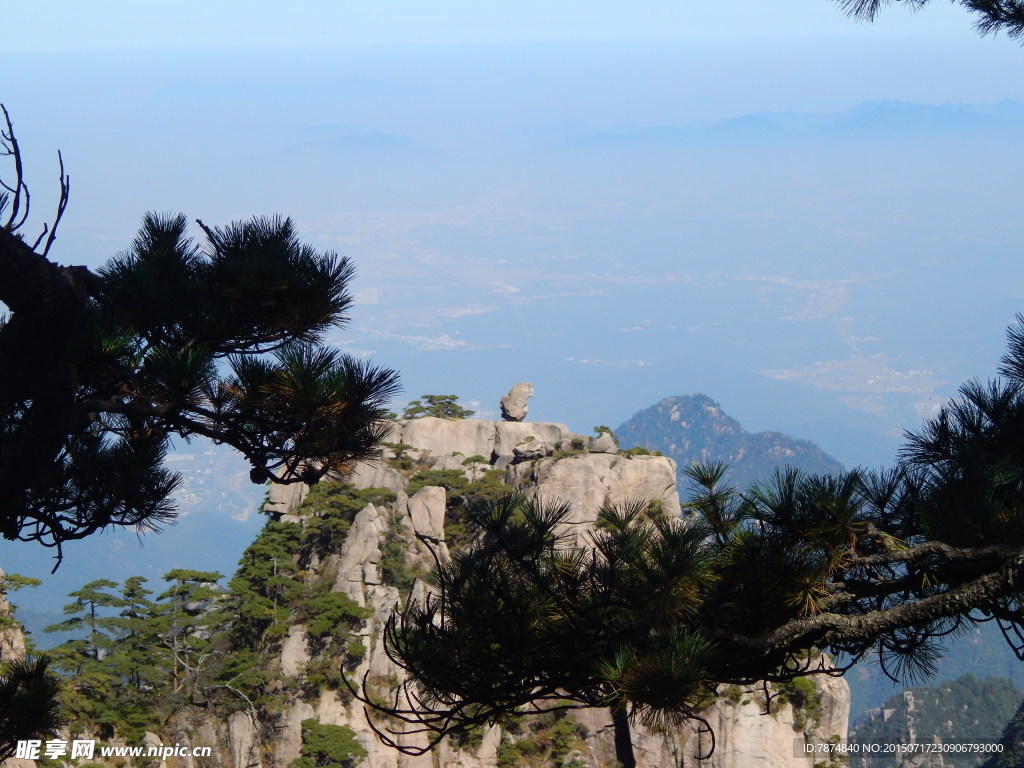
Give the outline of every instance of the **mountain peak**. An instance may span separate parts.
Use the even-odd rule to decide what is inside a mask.
[[[682,470],[695,462],[724,461],[728,466],[725,480],[742,488],[754,482],[769,479],[775,470],[790,466],[812,473],[830,473],[842,471],[842,465],[812,442],[795,438],[780,432],[749,433],[737,420],[726,414],[719,403],[704,393],[663,398],[656,404],[639,412],[615,430],[622,447],[639,446],[652,450],[657,450],[674,459]]]

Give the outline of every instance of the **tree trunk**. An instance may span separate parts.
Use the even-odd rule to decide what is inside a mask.
[[[616,756],[621,768],[636,768],[636,763],[633,751],[631,736],[625,703],[621,702],[611,708],[611,712],[614,730],[614,739]]]

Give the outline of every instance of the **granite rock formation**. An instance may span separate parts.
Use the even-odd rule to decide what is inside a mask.
[[[502,418],[507,421],[520,422],[524,421],[528,411],[527,400],[534,395],[534,388],[529,382],[518,382],[507,394],[501,398],[500,403]]]
[[[487,470],[501,470],[505,482],[530,495],[570,500],[581,537],[601,505],[636,498],[651,500],[662,514],[679,515],[675,462],[667,457],[592,451],[588,439],[557,423],[451,421],[429,417],[395,423],[384,459],[355,467],[348,480],[360,488],[389,488],[396,494],[393,503],[368,505],[356,514],[339,550],[319,552],[302,566],[313,576],[328,576],[334,592],[344,594],[370,612],[355,638],[367,649],[349,675],[354,680],[366,679],[384,695],[398,682],[398,670],[383,651],[382,636],[385,622],[404,597],[386,576],[385,559],[395,557],[394,541],[402,542],[400,556],[409,569],[423,575],[437,559],[449,558],[445,529],[448,500],[444,487],[427,486],[410,495],[408,473],[395,468],[395,454],[413,458],[419,467],[457,468],[470,476],[482,459]],[[443,741],[433,752],[413,758],[382,745],[368,727],[361,705],[342,688],[302,689],[306,669],[323,662],[339,667],[341,661],[321,658],[303,623],[295,620],[266,659],[289,691],[280,708],[270,713],[250,707],[221,716],[205,706],[184,707],[169,720],[160,738],[166,743],[214,746],[215,759],[169,758],[167,768],[287,768],[301,753],[303,720],[350,727],[368,755],[357,768],[494,768],[517,736],[495,725],[460,747]],[[805,743],[845,737],[849,697],[844,680],[824,677],[815,681],[819,705],[811,717],[776,698],[768,715],[763,695],[754,690],[725,693],[703,713],[716,730],[717,747],[711,760],[698,762],[696,755],[706,747],[701,735],[690,728],[656,733],[635,725],[634,739],[639,768],[812,768],[816,761],[796,747]],[[581,710],[572,714],[581,737],[560,764],[577,768],[615,768],[611,722],[607,710]],[[264,510],[279,520],[303,527],[310,521],[300,503],[309,489],[296,485],[272,488]],[[428,586],[417,578],[411,589],[411,599],[423,596]]]

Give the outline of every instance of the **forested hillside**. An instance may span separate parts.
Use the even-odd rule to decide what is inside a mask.
[[[1013,715],[1021,701],[1021,693],[1010,681],[999,678],[978,678],[966,675],[941,685],[912,687],[889,699],[879,708],[868,711],[851,727],[851,741],[884,745],[904,745],[964,741],[991,745],[997,743],[1007,722]],[[850,759],[851,768],[928,768],[941,765],[978,766],[987,760],[989,755],[936,755],[914,754],[899,755],[873,754],[867,757],[857,756]]]

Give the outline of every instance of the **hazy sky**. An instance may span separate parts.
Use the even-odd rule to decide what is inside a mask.
[[[0,91],[22,139],[38,222],[50,204],[54,150],[61,147],[73,180],[72,201],[53,255],[58,261],[96,266],[129,244],[143,211],[182,211],[212,223],[276,212],[294,217],[304,239],[355,257],[365,303],[338,342],[404,371],[409,399],[438,386],[491,404],[519,377],[554,375],[540,351],[591,375],[596,363],[646,366],[675,355],[680,360],[627,402],[591,387],[586,397],[538,399],[537,417],[612,423],[653,399],[701,386],[718,397],[736,377],[700,383],[682,376],[689,355],[712,355],[707,370],[728,363],[828,390],[894,378],[886,394],[913,380],[913,401],[882,407],[862,392],[850,395],[855,408],[882,410],[890,433],[914,423],[965,374],[986,374],[1019,291],[1008,259],[1016,247],[1017,176],[1012,157],[983,151],[968,135],[929,142],[833,138],[816,148],[778,148],[767,134],[706,150],[680,146],[678,130],[764,112],[839,113],[878,100],[982,105],[1024,97],[1020,47],[1002,37],[979,38],[960,6],[935,0],[917,14],[896,3],[873,24],[852,23],[829,0],[600,2],[307,2],[96,2],[21,3],[6,9],[0,65],[11,74]],[[508,348],[508,368],[484,382],[469,355],[451,376],[427,351],[495,352]],[[744,395],[724,405],[759,428],[787,426],[796,420]],[[949,280],[957,283],[958,311],[939,310]],[[998,267],[965,266],[967,242]],[[921,305],[901,314],[898,298],[913,287]],[[959,333],[945,349],[934,345],[935,328]],[[971,306],[993,283],[999,291],[977,312]],[[645,295],[646,284],[665,294],[656,302]],[[945,271],[919,271],[930,258]],[[973,313],[976,325],[949,328]],[[879,279],[886,269],[913,277]]]
[[[169,83],[214,83],[224,86],[243,81],[306,87],[354,78],[379,79],[398,86],[436,88],[441,94],[462,89],[501,118],[500,100],[506,91],[518,110],[524,93],[529,93],[530,111],[542,119],[628,119],[641,124],[671,123],[702,118],[718,119],[763,110],[831,111],[882,97],[934,103],[1024,98],[1024,79],[1017,77],[1020,47],[1002,37],[979,38],[966,11],[945,0],[934,0],[916,14],[900,3],[885,9],[874,24],[854,23],[828,0],[737,0],[725,4],[694,0],[478,2],[467,0],[290,3],[255,1],[148,3],[120,0],[89,4],[71,0],[9,4],[0,38],[0,63],[11,76],[0,92],[7,105],[34,102],[42,111],[18,108],[18,119],[32,127],[51,124],[77,102],[88,100],[96,117],[119,118],[126,105]]]
[[[48,0],[10,5],[5,9],[6,51],[92,51],[214,48],[315,47],[424,43],[436,44],[674,40],[781,35],[861,35],[828,0],[735,0],[726,4],[693,0],[637,0],[623,2],[580,0],[496,2],[473,0],[388,0],[372,2],[321,0],[288,4],[260,0],[216,2],[138,2],[134,0],[111,0],[93,4],[72,0]],[[900,5],[886,10],[870,35],[891,34],[916,36],[959,35],[967,28],[967,13],[943,0],[936,0],[916,15]]]

